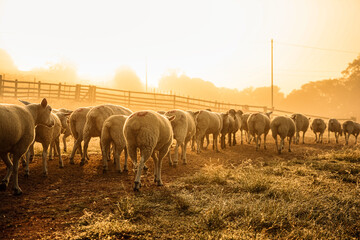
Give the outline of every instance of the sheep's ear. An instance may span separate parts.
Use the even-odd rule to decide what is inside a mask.
[[[239,115],[243,115],[243,111],[242,110],[238,110],[237,112]]]
[[[211,112],[212,110],[210,108],[206,109],[206,110]]]
[[[25,105],[27,105],[31,104],[31,103],[24,100],[20,100],[19,98],[19,101]]]
[[[200,112],[201,111],[198,111],[194,112],[194,115],[197,116]]]
[[[52,112],[57,113],[60,111],[57,109],[52,109]]]
[[[48,103],[47,102],[46,98],[45,98],[41,101],[41,105],[44,109],[46,107]]]
[[[169,121],[173,121],[176,117],[177,116],[166,116]]]

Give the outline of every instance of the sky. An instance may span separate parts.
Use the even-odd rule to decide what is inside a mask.
[[[240,90],[249,87],[271,86],[271,39],[274,39],[274,84],[280,87],[282,92],[287,93],[310,81],[339,77],[348,64],[360,54],[360,0],[273,0],[236,0],[151,0],[100,0],[0,0],[0,48],[9,53],[19,70],[28,70],[64,60],[76,66],[79,76],[91,80],[94,84],[113,77],[117,68],[127,66],[134,69],[144,84],[147,65],[148,87],[156,87],[160,78],[171,70],[214,83],[218,87],[236,88]]]

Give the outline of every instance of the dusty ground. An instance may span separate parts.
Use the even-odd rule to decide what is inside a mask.
[[[101,158],[98,146],[98,141],[92,140],[90,151],[90,161],[84,166],[80,168],[80,155],[75,156],[75,165],[69,165],[68,153],[62,153],[65,166],[62,170],[58,168],[58,163],[56,159],[50,162],[48,167],[49,177],[43,177],[42,172],[41,156],[36,156],[30,167],[30,178],[24,178],[24,168],[20,168],[19,183],[24,194],[15,198],[9,188],[6,192],[0,192],[0,239],[37,239],[51,236],[56,231],[60,231],[66,228],[82,215],[85,208],[94,211],[101,211],[109,209],[120,196],[130,195],[134,194],[132,190],[133,186],[134,175],[132,171],[120,174],[116,172],[113,164],[109,164],[109,171],[106,175],[102,173]],[[156,187],[153,182],[153,165],[151,159],[148,163],[149,169],[148,174],[142,178],[142,187],[140,191],[155,191],[160,188],[166,188],[167,183],[174,181],[179,177],[193,174],[209,162],[223,164],[227,166],[236,165],[245,160],[251,159],[255,162],[264,162],[272,160],[287,161],[296,158],[300,159],[307,155],[334,149],[339,149],[343,147],[343,138],[340,145],[332,144],[315,144],[312,137],[307,139],[308,144],[294,145],[292,154],[286,151],[280,156],[276,153],[273,138],[268,136],[268,150],[255,151],[255,144],[245,144],[227,148],[219,153],[214,153],[210,148],[199,155],[193,152],[188,151],[188,165],[180,164],[176,169],[169,166],[167,158],[163,162],[163,180],[165,187]],[[5,176],[5,166],[1,160],[0,165],[0,177]],[[133,168],[130,162],[129,169]],[[72,149],[71,144],[68,149]],[[350,143],[353,144],[353,138]]]

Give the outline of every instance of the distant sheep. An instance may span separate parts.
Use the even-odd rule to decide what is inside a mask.
[[[195,112],[196,131],[197,151],[197,153],[200,153],[200,145],[203,138],[208,134],[212,134],[213,136],[213,148],[216,152],[220,151],[218,150],[217,139],[221,132],[223,124],[222,121],[220,114],[212,112],[205,110],[200,110],[202,111]]]
[[[133,112],[127,108],[118,105],[104,104],[106,105],[101,105],[94,107],[87,113],[83,133],[84,146],[80,165],[84,165],[86,159],[88,147],[89,142],[92,137],[100,137],[102,128],[104,122],[109,116],[114,115],[122,114],[123,115],[129,115]]]
[[[289,146],[288,151],[291,152],[291,143],[293,136],[294,138],[295,130],[295,125],[294,121],[290,118],[285,116],[277,116],[272,120],[270,124],[270,128],[272,132],[272,135],[275,140],[277,150],[280,155],[282,153],[281,152],[284,147],[284,140],[287,136],[289,139]],[[279,135],[280,139],[280,147],[278,144],[277,136]]]
[[[52,111],[55,112],[55,113],[59,118],[61,122],[62,128],[62,132],[61,132],[63,135],[62,139],[63,143],[63,151],[67,153],[67,149],[66,138],[71,135],[71,131],[69,121],[69,117],[72,113],[74,111],[62,108],[61,109],[55,110]]]
[[[242,122],[242,118],[243,112],[240,110],[230,109],[228,112],[229,116],[231,116],[234,120],[234,127],[232,131],[231,130],[232,138],[232,144],[234,147],[237,143],[236,138],[236,132],[241,129]],[[231,140],[230,141],[231,143]]]
[[[296,144],[300,143],[299,142],[300,137],[299,132],[301,132],[303,133],[302,138],[302,142],[304,145],[305,134],[309,127],[309,117],[308,119],[305,115],[297,113],[298,114],[292,114],[291,117],[294,120],[296,128],[296,134],[295,139],[294,139]]]
[[[186,153],[187,143],[195,136],[196,130],[195,121],[190,113],[182,110],[174,109],[176,110],[171,110],[163,114],[168,117],[175,116],[175,120],[171,121],[171,125],[173,129],[174,138],[176,141],[174,161],[171,160],[171,154],[169,150],[169,154],[168,152],[170,165],[177,166],[178,162],[178,151],[179,145],[181,148],[181,159],[183,160],[183,164],[187,164]]]
[[[319,118],[314,118],[310,127],[313,132],[314,132],[315,136],[315,142],[320,143],[324,142],[323,141],[323,135],[326,129],[326,124],[324,120]],[[319,133],[319,137],[318,138],[317,133]]]
[[[48,154],[49,147],[55,147],[58,153],[59,163],[59,167],[62,168],[64,167],[63,161],[61,156],[59,139],[61,132],[61,122],[57,115],[51,112],[51,117],[54,123],[54,124],[51,128],[47,127],[49,126],[39,125],[35,127],[35,140],[30,146],[29,150],[26,155],[25,170],[25,176],[29,176],[29,162],[31,158],[30,155],[34,155],[33,145],[36,141],[42,144],[42,155],[43,175],[46,176],[48,175],[47,158],[52,159],[51,153]]]
[[[127,163],[128,155],[126,147],[126,144],[123,131],[124,126],[127,116],[123,115],[112,115],[104,121],[101,133],[101,145],[103,165],[103,170],[104,172],[108,171],[108,158],[110,155],[110,144],[113,143],[114,149],[114,161],[116,164],[116,170],[121,173],[120,160],[120,154],[124,149],[125,155],[124,171],[128,171]]]
[[[34,141],[35,135],[35,126],[46,125],[47,127],[51,127],[55,124],[50,116],[52,109],[48,104],[46,99],[44,97],[40,104],[29,104],[24,107],[12,104],[0,104],[0,157],[5,163],[7,168],[7,172],[0,185],[0,190],[5,191],[8,185],[11,174],[13,174],[13,187],[14,195],[20,195],[22,192],[18,184],[18,173],[19,159],[28,151],[30,144]],[[9,157],[11,153],[13,157],[13,161],[11,161]]]
[[[222,119],[222,126],[220,140],[220,144],[222,149],[225,149],[226,147],[226,135],[229,135],[229,143],[231,143],[231,138],[230,136],[232,128],[234,124],[234,119],[228,115],[230,114],[227,113],[220,113],[220,115]],[[232,121],[230,121],[230,117],[231,118]],[[231,125],[232,123],[232,127]]]
[[[79,150],[81,157],[82,155],[82,148],[81,144],[83,140],[83,130],[85,125],[87,112],[88,113],[92,108],[93,107],[81,107],[77,109],[70,115],[69,120],[69,124],[72,135],[74,138],[74,145],[71,154],[69,158],[70,162],[70,164],[74,164],[74,157],[77,150]]]
[[[196,124],[195,127],[195,133],[191,140],[191,151],[195,151],[196,149],[195,150],[196,135]],[[187,111],[193,119],[193,120],[195,124],[195,113],[193,111],[189,110]]]
[[[260,146],[261,142],[261,135],[264,135],[264,149],[266,149],[266,137],[270,129],[270,114],[273,112],[268,112],[270,113],[252,113],[249,117],[247,123],[249,131],[249,134],[254,137],[256,144],[256,150],[258,150]]]
[[[346,121],[345,121],[342,126],[343,126],[343,130],[345,138],[346,144],[347,146],[348,144],[348,143],[350,135],[354,135],[355,139],[355,144],[357,144],[357,138],[360,132],[360,124],[350,120]]]
[[[329,119],[328,124],[328,143],[330,143],[330,132],[334,132],[335,137],[336,141],[336,143],[338,143],[339,135],[342,136],[342,128],[340,122],[336,119]]]
[[[173,130],[170,121],[174,120],[175,116],[168,117],[168,118],[154,111],[139,111],[141,112],[136,112],[130,115],[126,121],[124,127],[124,134],[129,155],[133,162],[136,173],[134,184],[134,190],[138,191],[141,185],[140,182],[141,174],[144,167],[145,163],[151,156],[154,161],[154,180],[159,187],[163,185],[161,178],[161,171],[162,159],[167,155],[173,140]],[[137,165],[137,149],[140,148],[140,163]]]
[[[246,141],[246,142],[250,143],[251,139],[251,136],[249,135],[248,122],[247,124],[248,119],[251,114],[252,113],[244,113],[243,115],[242,113],[241,120],[240,132],[241,134],[241,144],[243,144],[243,132],[245,133]]]

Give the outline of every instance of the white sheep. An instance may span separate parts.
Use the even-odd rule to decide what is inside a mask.
[[[84,165],[86,161],[87,151],[89,142],[92,137],[100,137],[103,123],[109,116],[114,115],[122,114],[123,115],[129,115],[133,112],[127,108],[118,105],[104,104],[106,105],[101,105],[94,107],[87,113],[83,133],[84,146],[80,165]]]
[[[194,111],[188,110],[187,112],[189,113],[193,120],[195,125],[195,133],[191,140],[191,151],[195,151],[196,134],[196,128],[195,119],[195,115]]]
[[[348,144],[348,143],[350,135],[354,135],[355,139],[355,144],[357,144],[357,138],[360,132],[360,124],[355,122],[351,120],[347,120],[349,121],[345,121],[342,126],[343,126],[343,130],[345,138],[346,144],[347,146]]]
[[[249,133],[248,125],[247,121],[249,117],[252,114],[250,113],[245,113],[241,115],[241,123],[240,127],[241,139],[241,144],[243,144],[243,131],[245,134],[246,142],[250,143],[251,141],[251,137]]]
[[[324,142],[323,141],[323,133],[325,132],[326,128],[326,124],[324,120],[320,118],[314,118],[312,122],[310,127],[313,132],[314,132],[315,136],[315,142],[320,143]],[[317,133],[319,133],[319,137],[318,138]]]
[[[242,118],[243,112],[240,110],[230,109],[228,112],[229,116],[231,116],[234,120],[234,127],[232,133],[232,140],[233,138],[232,144],[234,147],[237,143],[236,138],[236,132],[241,129],[242,122]]]
[[[63,151],[67,153],[67,149],[66,138],[71,135],[71,131],[69,121],[69,117],[72,113],[74,111],[62,108],[60,109],[53,110],[59,118],[61,122],[62,127],[62,131],[63,137],[62,136],[63,146]]]
[[[142,111],[131,114],[126,121],[124,127],[124,134],[129,155],[133,162],[136,170],[136,175],[135,179],[134,190],[138,191],[140,187],[140,181],[142,170],[144,167],[145,163],[151,156],[154,161],[154,180],[159,187],[163,185],[161,178],[161,171],[162,159],[166,156],[173,141],[173,130],[170,121],[174,120],[175,116],[168,117],[168,118],[154,111]],[[140,156],[141,156],[139,164],[137,164],[137,149],[140,148]]]
[[[292,114],[291,117],[294,120],[296,129],[296,135],[294,139],[294,141],[297,145],[298,144],[300,139],[300,135],[299,132],[301,132],[303,133],[302,138],[302,142],[304,145],[305,134],[309,127],[309,121],[311,119],[306,117],[306,116],[302,114],[296,113],[297,114]]]
[[[291,141],[294,136],[295,132],[295,125],[294,121],[290,118],[285,116],[277,116],[271,121],[270,126],[271,132],[272,130],[272,135],[275,140],[277,150],[280,155],[282,153],[281,152],[284,147],[284,140],[287,136],[289,139],[289,146],[288,151],[291,152]],[[277,136],[279,135],[280,139],[280,147],[278,144]]]
[[[189,112],[177,109],[171,110],[163,114],[168,117],[175,116],[175,120],[171,121],[171,125],[173,129],[174,138],[176,141],[174,161],[171,160],[171,155],[170,150],[168,154],[170,165],[177,167],[178,161],[178,149],[180,145],[181,151],[181,159],[183,160],[183,164],[187,164],[186,152],[187,144],[195,135],[196,131],[195,120]]]
[[[52,147],[56,147],[57,152],[60,153],[60,144],[59,139],[61,132],[61,122],[57,115],[51,112],[51,117],[54,123],[55,124],[51,127],[46,126],[42,125],[35,126],[35,141],[30,145],[29,150],[26,154],[25,171],[25,176],[28,177],[29,175],[29,162],[31,158],[30,155],[34,156],[34,151],[33,147],[35,142],[41,143],[42,147],[42,155],[43,175],[46,176],[48,175],[47,160],[48,156],[50,161],[51,159],[51,153],[48,154],[48,149]],[[59,160],[59,168],[63,168],[64,166],[61,154],[58,154]]]
[[[336,119],[329,119],[328,124],[328,143],[330,143],[330,132],[334,132],[335,137],[336,141],[336,143],[338,143],[339,135],[342,136],[342,128],[340,122]]]
[[[273,112],[268,112],[270,113],[252,113],[249,117],[247,123],[250,136],[251,134],[254,138],[256,143],[256,150],[258,150],[260,146],[261,142],[261,135],[264,135],[264,149],[266,149],[266,138],[268,133],[270,129],[270,114]]]
[[[92,108],[93,107],[81,107],[77,109],[70,115],[69,120],[69,124],[72,135],[74,138],[74,145],[71,154],[69,158],[70,162],[70,164],[74,164],[74,157],[77,150],[79,150],[81,157],[82,155],[82,149],[81,144],[83,140],[83,130],[85,125],[87,112],[88,113]]]
[[[229,142],[231,145],[231,131],[233,126],[231,126],[231,124],[234,125],[234,120],[232,117],[230,117],[228,113],[220,113],[220,115],[222,119],[222,126],[220,140],[220,145],[222,149],[225,149],[226,147],[226,135],[230,136],[229,137]],[[231,118],[231,121],[230,119]]]
[[[196,129],[196,130],[197,153],[200,153],[200,148],[202,141],[202,140],[206,135],[211,134],[213,135],[213,149],[217,152],[219,152],[217,142],[218,137],[221,132],[223,124],[222,122],[222,118],[219,113],[209,112],[211,111],[206,110],[203,110],[195,112],[196,119],[195,117]]]
[[[0,190],[5,191],[8,185],[11,174],[13,174],[13,185],[14,195],[20,195],[22,192],[18,184],[18,173],[19,159],[27,152],[30,145],[34,140],[35,134],[35,126],[44,125],[52,127],[54,123],[50,116],[52,108],[47,104],[47,100],[44,98],[40,104],[31,104],[24,106],[25,107],[12,104],[0,104],[0,157],[6,165],[7,169],[6,175],[0,185]],[[13,157],[13,161],[10,160],[9,155],[11,153]]]
[[[126,144],[123,131],[124,126],[127,116],[123,115],[112,115],[104,121],[101,133],[101,146],[103,162],[103,170],[104,172],[108,171],[108,158],[110,155],[110,144],[113,143],[114,149],[114,161],[116,164],[116,170],[121,173],[120,158],[120,154],[124,149],[125,156],[124,171],[128,171],[127,163],[128,155],[126,147]]]

